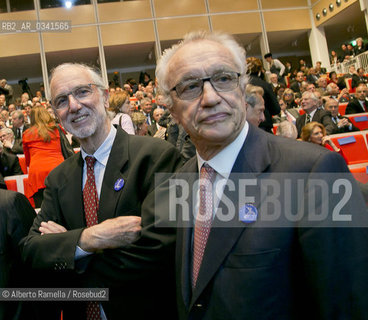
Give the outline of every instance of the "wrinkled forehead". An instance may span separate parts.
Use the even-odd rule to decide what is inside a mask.
[[[62,68],[58,69],[54,72],[51,80],[50,85],[51,96],[53,97],[67,91],[71,90],[76,87],[81,85],[85,85],[93,82],[91,75],[84,69],[80,67],[76,66],[67,66]]]

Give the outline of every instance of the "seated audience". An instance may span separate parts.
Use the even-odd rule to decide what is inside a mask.
[[[335,71],[331,71],[328,76],[329,79],[328,79],[327,83],[330,84],[332,82],[336,84],[338,84],[338,80],[337,73]]]
[[[286,107],[287,109],[296,108],[298,107],[297,103],[295,101],[295,96],[293,90],[286,88],[282,96],[282,100],[286,103]]]
[[[365,75],[365,73],[364,68],[358,68],[357,73],[358,74],[353,74],[352,79],[352,88],[356,88],[359,84],[360,83],[365,83],[365,85],[368,81],[368,79]]]
[[[23,134],[23,145],[26,163],[29,168],[28,179],[29,188],[27,190],[26,195],[28,198],[33,197],[37,209],[40,207],[43,199],[43,194],[45,187],[45,179],[52,169],[59,165],[64,159],[61,149],[60,136],[56,123],[44,107],[37,107],[32,109],[31,116],[31,127]]]
[[[248,84],[246,87],[246,100],[247,104],[246,109],[246,120],[250,123],[257,127],[266,119],[264,114],[265,108],[263,97],[264,91],[261,87]]]
[[[339,112],[338,106],[338,102],[334,99],[329,98],[325,103],[325,110],[329,112],[330,112],[331,116],[334,126],[334,133],[341,133],[355,131],[359,131],[359,129],[353,125],[349,119],[349,118],[340,115]]]
[[[285,137],[293,139],[297,139],[297,134],[298,136],[297,130],[294,124],[288,121],[282,121],[278,126],[276,131],[276,135]]]
[[[348,103],[345,113],[347,114],[351,114],[368,112],[368,102],[366,98],[367,98],[368,89],[365,83],[360,83],[356,89],[355,96],[355,98]]]
[[[331,82],[331,83],[327,85],[325,95],[328,96],[333,99],[340,103],[344,103],[349,101],[349,90],[346,88],[342,89],[340,93],[340,91],[338,85],[333,82]]]
[[[2,142],[0,142],[0,176],[4,177],[8,176],[17,175],[22,175],[23,173],[22,169],[21,169],[18,157],[16,155],[8,153],[4,151]]]
[[[302,130],[301,135],[301,139],[304,141],[313,143],[324,147],[331,151],[333,151],[339,153],[345,160],[347,163],[347,160],[341,148],[339,148],[336,146],[328,135],[326,135],[326,129],[321,123],[313,121],[305,125]]]
[[[3,144],[3,149],[9,153],[16,154],[23,154],[23,148],[22,141],[18,139],[15,139],[13,130],[10,128],[4,128],[0,130],[0,140]]]
[[[109,109],[113,114],[112,124],[117,124],[122,128],[129,134],[135,135],[134,127],[132,120],[130,116],[130,105],[129,94],[125,91],[120,91],[110,95],[109,102]]]
[[[160,123],[158,123],[164,113],[164,110],[160,108],[157,108],[153,110],[153,115],[154,123],[152,123],[149,127],[148,125],[148,130],[147,134],[150,136],[160,137],[162,139],[164,139],[166,128],[163,127],[158,124]],[[160,131],[157,136],[156,135],[156,134],[159,130]]]
[[[324,125],[328,134],[334,133],[334,125],[331,118],[330,114],[324,110],[320,108],[321,104],[319,97],[316,92],[305,91],[303,94],[301,101],[301,107],[306,113],[302,115],[296,120],[296,125],[298,132],[298,138],[300,135],[303,127],[308,123],[314,121],[318,122]]]
[[[146,118],[143,113],[138,112],[134,112],[131,116],[133,124],[135,130],[135,134],[138,135],[143,136],[147,134],[148,126],[147,121],[146,123]]]

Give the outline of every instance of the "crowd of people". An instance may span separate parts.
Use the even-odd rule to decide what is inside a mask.
[[[37,281],[39,287],[73,287],[110,288],[109,300],[73,304],[61,301],[33,306],[26,319],[60,319],[60,313],[67,319],[178,319],[307,319],[363,319],[367,309],[368,219],[366,205],[359,187],[347,168],[344,152],[329,139],[331,134],[358,130],[349,120],[338,113],[338,103],[348,102],[346,113],[368,113],[368,91],[363,70],[352,69],[345,75],[327,74],[320,64],[310,68],[302,59],[293,79],[291,66],[283,64],[270,53],[265,55],[266,67],[259,58],[245,56],[245,52],[229,34],[194,32],[164,53],[158,62],[155,81],[146,73],[142,73],[139,83],[129,78],[122,87],[115,78],[107,87],[97,70],[83,64],[66,63],[54,68],[50,79],[51,100],[47,101],[40,89],[32,99],[24,92],[20,99],[14,99],[8,86],[0,97],[0,172],[2,176],[19,174],[18,154],[24,153],[29,172],[29,197],[40,210],[35,219],[26,198],[1,190],[0,212],[7,212],[5,219],[13,223],[25,219],[21,229],[15,237],[11,230],[3,230],[8,239],[14,239],[19,268],[44,273]],[[335,208],[340,204],[337,195],[323,200],[309,185],[317,179],[324,179],[327,187],[343,176],[350,185],[351,193],[345,209],[353,218],[335,226]],[[285,173],[299,183],[297,188],[279,188],[279,197],[271,204],[268,186],[271,181],[279,186],[285,184]],[[351,95],[343,84],[348,77],[355,79],[355,93]],[[9,318],[13,310],[0,303],[0,314]],[[15,285],[12,276],[2,280],[3,287]],[[65,148],[79,146],[81,152],[66,154]],[[326,219],[310,221],[310,217],[322,213]],[[281,216],[273,220],[278,202]],[[277,137],[271,133],[277,123],[277,135],[289,138]],[[182,204],[185,193],[188,198],[188,206]],[[186,182],[189,188],[180,190]]]

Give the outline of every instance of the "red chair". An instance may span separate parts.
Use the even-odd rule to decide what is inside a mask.
[[[347,159],[349,165],[353,164],[357,164],[361,163],[368,162],[368,152],[365,139],[363,135],[359,131],[355,134],[339,136],[331,136],[331,140],[335,143],[335,145],[342,149],[344,154]]]
[[[352,88],[352,78],[345,78],[346,85],[349,90],[349,93],[355,93],[356,89],[357,88]]]
[[[25,175],[18,175],[5,177],[4,180],[7,186],[8,190],[11,190],[19,192],[25,195],[25,191],[28,190],[29,186],[28,181],[28,174],[23,174]],[[34,201],[33,198],[28,198],[28,199],[33,207],[35,207]]]
[[[368,174],[367,169],[368,171],[368,167],[366,164],[359,167],[357,167],[350,169],[350,170],[353,175],[355,179],[364,184],[368,183]]]
[[[338,107],[339,111],[339,114],[344,115],[345,115],[347,105],[349,104],[347,103],[339,103]]]
[[[368,113],[362,113],[364,114],[346,115],[355,126],[361,130],[367,130],[368,128]]]
[[[25,174],[29,173],[28,172],[27,168],[28,169],[26,164],[25,157],[24,155],[18,155],[17,154],[20,165],[21,168],[23,173]]]

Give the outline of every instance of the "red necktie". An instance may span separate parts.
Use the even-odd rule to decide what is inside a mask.
[[[216,173],[214,169],[205,163],[202,167],[200,173],[200,185],[199,196],[200,200],[199,207],[199,211],[196,218],[194,230],[193,253],[192,280],[192,287],[195,288],[206,245],[207,241],[210,231],[212,221],[213,207],[213,200],[212,185],[216,175]]]
[[[366,113],[367,112],[368,112],[367,106],[366,102],[363,102],[363,107]]]
[[[99,204],[97,191],[95,181],[94,169],[94,165],[96,160],[94,157],[88,156],[85,159],[87,167],[87,180],[84,187],[83,192],[83,197],[85,217],[87,226],[88,227],[98,224],[98,219],[97,215]],[[100,307],[99,303],[95,301],[90,301],[92,302],[87,302],[86,319],[89,320],[101,320]]]

